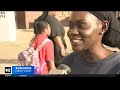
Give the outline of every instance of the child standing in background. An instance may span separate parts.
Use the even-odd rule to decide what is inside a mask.
[[[54,55],[54,46],[52,41],[47,42],[44,46],[43,46],[39,52],[40,66],[42,66],[44,62],[43,70],[42,68],[42,70],[41,74],[48,74],[51,69],[55,69],[56,67],[55,68]],[[34,48],[35,49],[39,46],[41,42],[42,42],[46,39],[48,39],[48,35],[49,37],[51,33],[51,29],[50,26],[47,22],[43,21],[38,21],[40,22],[35,21],[34,26],[36,29],[34,29],[34,31],[35,37],[33,42]]]

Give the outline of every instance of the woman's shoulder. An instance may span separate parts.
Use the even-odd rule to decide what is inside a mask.
[[[117,58],[120,60],[120,52],[117,52],[115,53]]]
[[[119,64],[120,66],[120,52],[116,52],[109,57],[109,61],[116,63],[118,65]]]
[[[54,22],[58,23],[59,22],[57,18],[54,16],[48,15],[46,19],[48,22]]]

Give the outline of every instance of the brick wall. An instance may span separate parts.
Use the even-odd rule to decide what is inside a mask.
[[[26,27],[26,29],[31,28],[32,28],[32,24],[34,20],[35,19],[43,13],[40,11],[26,11],[25,14]]]
[[[30,29],[30,28],[33,28],[33,23],[35,19],[42,14],[42,11],[25,11],[25,12],[23,12],[21,11],[21,13],[25,13],[25,15],[22,14],[21,16],[20,12],[17,14],[17,18],[20,18],[21,20],[17,19],[16,22],[18,24],[18,29],[26,28],[25,29]],[[66,19],[66,17],[68,17],[70,15],[70,11],[59,11],[58,15],[57,15],[58,17],[57,17],[59,21],[62,21],[64,23],[66,22],[66,20],[62,21],[63,19]],[[22,20],[21,18],[23,18]],[[24,19],[24,20],[23,19]],[[21,23],[20,23],[21,22]],[[24,23],[23,23],[24,22]]]

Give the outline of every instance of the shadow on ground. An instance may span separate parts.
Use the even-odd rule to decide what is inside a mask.
[[[18,62],[18,60],[16,59],[0,59],[0,64],[17,64]]]

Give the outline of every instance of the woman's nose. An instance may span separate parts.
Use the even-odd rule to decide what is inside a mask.
[[[69,34],[78,34],[79,33],[77,29],[75,28],[69,30]]]

